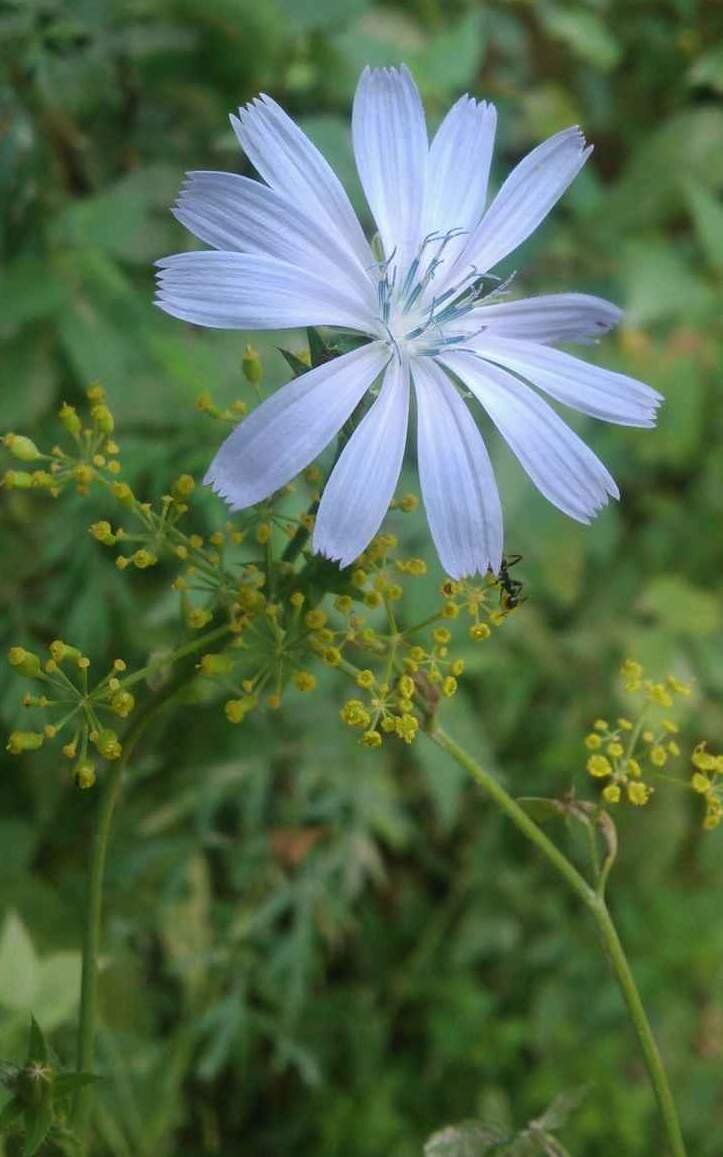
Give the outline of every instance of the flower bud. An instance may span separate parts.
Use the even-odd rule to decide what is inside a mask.
[[[64,402],[59,411],[59,418],[62,424],[71,435],[76,436],[81,432],[81,422],[74,407]]]
[[[3,480],[3,485],[8,489],[30,489],[33,484],[33,476],[29,472],[17,471],[6,471]]]
[[[134,498],[133,493],[129,485],[123,482],[116,482],[111,484],[110,489],[115,498],[124,505],[129,506],[133,505]]]
[[[91,525],[89,529],[92,536],[100,542],[106,545],[114,545],[117,537],[113,534],[111,525],[108,521],[102,520]]]
[[[73,774],[76,785],[82,790],[87,790],[94,786],[96,779],[95,766],[93,762],[89,760],[81,760],[74,769]]]
[[[257,350],[250,345],[247,345],[242,360],[242,370],[245,378],[251,385],[256,386],[261,382],[263,375],[263,369],[261,359]]]
[[[172,488],[172,493],[174,498],[179,499],[186,499],[192,494],[195,488],[195,480],[188,474],[183,474],[174,481]]]
[[[30,678],[36,677],[41,674],[41,663],[39,657],[19,646],[11,647],[8,653],[8,659],[10,663],[16,670],[20,674]]]
[[[247,714],[256,706],[256,697],[252,695],[247,695],[240,699],[228,700],[224,708],[227,719],[232,723],[237,724],[242,722]]]
[[[208,677],[228,675],[233,667],[233,659],[228,653],[210,653],[202,656],[199,665],[201,672]]]
[[[126,718],[134,708],[135,704],[134,696],[128,691],[120,690],[116,692],[111,700],[111,707],[115,714],[122,718]]]
[[[139,549],[132,555],[132,561],[135,567],[139,569],[146,569],[155,565],[158,561],[157,557],[151,552],[145,549]]]
[[[24,436],[9,433],[2,438],[3,443],[12,455],[19,460],[27,462],[36,460],[42,456],[36,445],[28,438]]]
[[[14,755],[18,755],[26,751],[38,750],[43,744],[45,737],[43,733],[14,731],[10,734],[6,748],[9,753]]]
[[[114,420],[109,408],[104,404],[100,403],[93,406],[91,410],[91,416],[94,423],[98,430],[104,434],[109,435],[114,431]]]
[[[100,754],[107,760],[114,760],[119,758],[122,753],[122,749],[116,732],[111,729],[105,728],[96,734],[93,741]]]
[[[65,661],[71,660],[76,661],[81,658],[81,653],[78,648],[71,646],[60,640],[55,640],[49,645],[49,650],[55,662],[59,664]]]

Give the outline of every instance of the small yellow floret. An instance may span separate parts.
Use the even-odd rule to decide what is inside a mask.
[[[639,781],[628,783],[626,789],[628,798],[631,804],[638,806],[643,806],[648,803],[652,790],[648,785]]]
[[[621,793],[621,787],[617,784],[611,783],[606,785],[602,792],[602,795],[605,801],[610,804],[615,804],[620,801]]]
[[[598,754],[594,754],[589,757],[586,766],[589,773],[594,777],[601,778],[612,774],[612,766],[606,756]]]

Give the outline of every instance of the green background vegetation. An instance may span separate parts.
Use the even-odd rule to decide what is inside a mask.
[[[471,650],[462,692],[444,708],[444,722],[520,795],[586,790],[582,738],[592,717],[619,712],[613,676],[624,654],[696,682],[683,727],[689,739],[721,740],[721,532],[723,327],[723,13],[716,2],[635,0],[372,3],[368,0],[4,0],[0,4],[0,335],[3,339],[0,424],[53,444],[55,409],[98,378],[117,417],[128,479],[139,494],[160,494],[181,470],[200,476],[222,432],[192,404],[205,388],[223,403],[242,395],[243,333],[194,332],[151,306],[151,261],[190,244],[167,211],[186,169],[242,167],[226,114],[262,89],[279,99],[328,154],[363,212],[347,137],[350,101],[361,66],[406,61],[415,71],[432,125],[463,90],[496,101],[500,117],[495,179],[544,135],[578,122],[597,146],[590,163],[545,227],[513,259],[523,289],[597,291],[626,307],[626,327],[588,355],[651,382],[667,396],[657,432],[578,424],[619,480],[624,499],[588,530],[548,507],[493,437],[506,517],[508,551],[520,551],[529,600],[489,644]],[[574,1157],[647,1157],[662,1152],[654,1106],[631,1032],[585,916],[502,818],[425,742],[368,753],[337,720],[340,687],[330,678],[313,697],[231,729],[216,702],[190,703],[146,740],[122,799],[111,854],[102,991],[98,1153],[129,1157],[163,1153],[412,1157],[442,1124],[469,1117],[520,1124],[539,1114],[558,1092],[589,1086],[560,1135]],[[719,1157],[723,1143],[723,865],[720,834],[700,834],[700,801],[672,787],[645,809],[619,813],[622,853],[611,897],[679,1097],[684,1129],[695,1157]],[[0,1056],[20,1058],[31,1007],[67,1063],[72,1062],[85,861],[95,795],[75,791],[54,749],[5,763],[0,784],[0,904],[7,913],[0,940]],[[117,654],[137,665],[178,636],[171,570],[120,574],[86,527],[109,512],[99,501],[0,491],[0,634],[3,645],[41,646],[59,635],[83,647],[102,667]],[[409,549],[430,559],[426,603],[440,577],[421,517],[392,516]],[[0,710],[4,732],[18,725],[21,687],[3,671]],[[285,380],[275,334],[258,341],[271,384]],[[198,528],[219,526],[225,512],[210,497],[199,500]]]

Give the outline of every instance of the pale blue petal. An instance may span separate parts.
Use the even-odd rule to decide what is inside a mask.
[[[492,336],[516,338],[547,344],[574,342],[588,343],[602,337],[619,323],[623,315],[622,310],[604,299],[580,293],[560,293],[500,302],[473,310],[465,320],[470,331],[484,328]]]
[[[156,263],[159,269],[156,303],[167,313],[202,326],[233,329],[277,329],[319,325],[340,326],[371,334],[376,332],[379,323],[373,312],[362,307],[347,287],[269,256],[217,251],[197,251],[167,257]]]
[[[316,519],[312,549],[345,567],[353,562],[363,551],[379,529],[393,497],[401,469],[406,439],[409,408],[409,373],[407,365],[396,359],[388,365],[379,396],[351,437],[334,468],[323,493]]]
[[[420,238],[421,218],[424,201],[428,143],[423,107],[414,81],[406,66],[399,69],[364,69],[355,94],[352,123],[353,145],[359,176],[382,240],[385,256],[388,260],[394,254],[394,262],[403,270],[415,254]]]
[[[491,569],[496,574],[500,567],[503,545],[503,522],[500,501],[492,467],[481,435],[466,405],[444,371],[428,358],[413,361],[412,373],[417,401],[418,425],[418,462],[421,491],[432,536],[443,567],[452,578],[458,579]]]
[[[389,358],[387,347],[376,341],[307,372],[277,391],[241,422],[223,444],[211,465],[204,480],[235,509],[248,507],[266,498],[289,482],[322,452],[352,413],[364,394],[384,368]]]
[[[469,232],[477,225],[485,208],[488,182],[496,129],[496,109],[491,105],[463,95],[452,107],[439,126],[430,147],[422,231],[425,236],[433,231],[443,235],[452,229],[465,231],[455,244],[459,248],[467,242]],[[449,260],[456,250],[454,246],[445,248],[445,260]]]
[[[339,241],[355,254],[363,268],[371,267],[374,259],[357,217],[342,184],[321,153],[306,135],[274,100],[264,94],[238,110],[238,117],[232,116],[231,122],[240,144],[261,177],[274,189],[300,208],[311,220],[320,219],[337,234]]]
[[[558,133],[532,150],[513,170],[504,183],[469,240],[468,244],[458,259],[455,273],[460,276],[473,270],[479,275],[485,273],[519,246],[539,225],[566,190],[585,162],[591,151],[578,127],[574,127]]]
[[[231,173],[199,171],[189,173],[173,214],[200,239],[219,250],[246,252],[267,255],[319,274],[341,286],[368,311],[375,310],[376,292],[369,272],[338,238],[337,232],[316,219],[311,219],[297,206],[261,182]]]
[[[540,492],[553,504],[574,519],[588,524],[611,497],[619,498],[618,488],[606,468],[588,447],[536,393],[506,371],[483,360],[473,353],[459,352],[442,355],[439,360],[457,375],[479,400]]]
[[[651,427],[655,424],[657,408],[663,396],[647,385],[631,377],[589,364],[562,351],[529,341],[498,337],[492,332],[482,334],[471,343],[482,357],[505,367],[529,381],[562,403],[581,412],[606,421],[628,426]]]

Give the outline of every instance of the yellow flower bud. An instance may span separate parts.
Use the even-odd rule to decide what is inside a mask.
[[[30,489],[33,484],[33,476],[29,472],[21,471],[11,471],[5,471],[3,479],[3,485],[8,489]]]
[[[607,785],[602,791],[602,795],[605,801],[610,804],[615,804],[620,801],[621,793],[620,785],[611,783]]]
[[[28,651],[21,647],[16,646],[11,648],[8,653],[8,660],[11,666],[20,674],[30,678],[36,677],[42,673],[41,661],[39,657],[33,653]]]
[[[150,551],[142,547],[131,556],[131,560],[134,566],[139,569],[146,569],[157,564],[158,560],[156,556]]]
[[[469,629],[469,637],[475,641],[480,641],[488,639],[492,633],[487,623],[480,622],[472,625]]]
[[[398,737],[408,744],[412,743],[419,729],[419,723],[415,716],[405,712],[402,716],[396,718],[395,723],[395,731]]]
[[[77,662],[81,657],[81,653],[79,649],[67,644],[61,640],[54,640],[49,646],[49,650],[54,661],[59,664],[65,661],[73,661]]]
[[[628,783],[626,790],[628,798],[631,804],[638,806],[643,806],[648,803],[653,789],[647,785],[639,781]]]
[[[318,630],[325,626],[327,619],[327,617],[323,610],[317,608],[307,612],[304,619],[305,624],[312,630]]]
[[[172,493],[175,499],[185,499],[189,497],[195,489],[195,480],[188,474],[182,474],[176,479],[172,485]]]
[[[87,790],[93,787],[96,781],[95,764],[89,760],[82,760],[76,766],[73,771],[74,780],[77,787],[82,790]]]
[[[110,487],[111,492],[117,500],[126,506],[132,506],[134,501],[133,492],[128,484],[121,482],[113,482]]]
[[[711,782],[706,775],[701,772],[695,772],[691,779],[691,785],[693,790],[701,794],[707,794],[711,788]]]
[[[96,748],[103,757],[110,761],[118,759],[122,753],[122,749],[116,732],[108,728],[104,728],[95,736],[94,741]]]
[[[598,754],[594,754],[589,757],[586,766],[590,775],[599,778],[605,777],[612,774],[612,767],[606,756]]]
[[[9,737],[6,749],[11,755],[18,755],[26,751],[38,750],[43,744],[45,737],[43,733],[31,732],[13,731]]]
[[[255,386],[259,385],[263,377],[263,368],[261,359],[257,350],[250,345],[246,345],[242,360],[242,371],[246,379],[251,385]]]
[[[372,748],[379,748],[382,744],[382,737],[379,731],[370,729],[365,731],[362,735],[360,741],[363,745]]]
[[[59,411],[59,419],[66,430],[74,437],[80,433],[81,429],[81,422],[74,407],[64,402]]]
[[[302,692],[310,692],[314,690],[316,686],[316,678],[312,673],[305,670],[300,670],[294,674],[293,681],[298,690]]]
[[[100,542],[107,545],[114,545],[116,542],[116,536],[113,534],[111,525],[108,521],[102,520],[91,525],[90,532],[93,537]]]
[[[199,665],[202,674],[208,677],[221,676],[229,674],[233,668],[234,662],[232,656],[225,652],[220,653],[210,653],[202,656]]]
[[[122,718],[126,718],[134,708],[135,704],[134,696],[128,691],[120,690],[116,692],[111,700],[111,707],[115,714]]]
[[[201,629],[210,622],[213,617],[211,611],[201,608],[195,608],[190,610],[187,616],[188,625],[193,629]]]
[[[9,433],[2,438],[3,443],[15,459],[26,462],[34,461],[43,456],[33,441],[25,436]]]
[[[226,702],[224,709],[228,721],[234,724],[238,724],[242,722],[246,716],[256,705],[257,701],[255,696],[247,695],[240,699],[234,699]]]
[[[110,435],[114,429],[114,420],[109,408],[104,404],[100,403],[95,405],[91,409],[91,417],[95,425],[100,432],[106,435]]]

